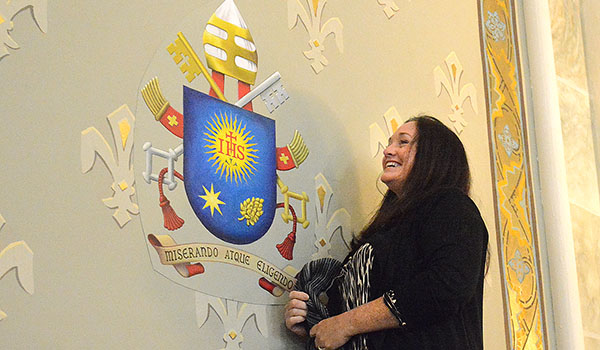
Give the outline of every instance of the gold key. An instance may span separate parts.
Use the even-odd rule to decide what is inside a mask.
[[[180,31],[177,35],[177,39],[167,47],[167,51],[172,55],[174,61],[178,66],[181,62],[185,62],[180,67],[181,72],[185,74],[186,79],[191,83],[195,78],[195,77],[201,74],[205,77],[214,91],[221,100],[226,101],[226,100],[223,94],[208,72],[191,46],[184,36]]]

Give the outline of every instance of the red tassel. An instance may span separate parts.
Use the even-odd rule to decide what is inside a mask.
[[[291,205],[289,205],[289,209],[292,215],[292,230],[287,236],[281,244],[276,245],[276,247],[280,253],[282,257],[288,260],[293,260],[293,251],[296,240],[297,221],[297,217],[295,211]],[[284,208],[284,204],[279,202],[275,208]]]
[[[173,208],[171,207],[170,202],[163,194],[160,198],[160,206],[162,209],[164,220],[164,227],[169,230],[172,231],[176,230],[182,227],[185,221],[179,217],[175,212]]]
[[[280,253],[282,257],[288,260],[292,260],[293,258],[293,250],[296,240],[296,235],[294,231],[291,231],[287,236],[281,244],[277,244],[276,247]]]
[[[172,231],[176,230],[182,227],[185,221],[179,217],[175,212],[171,206],[169,201],[164,194],[162,188],[164,177],[168,170],[168,168],[163,168],[159,174],[158,178],[159,200],[159,204],[162,209],[164,220],[164,227],[169,230]],[[184,180],[182,175],[176,171],[174,171],[174,175],[183,181]]]

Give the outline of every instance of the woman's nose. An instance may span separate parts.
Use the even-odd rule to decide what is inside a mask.
[[[386,146],[388,147],[384,148],[383,153],[384,156],[392,155],[393,151],[391,147],[392,146]]]

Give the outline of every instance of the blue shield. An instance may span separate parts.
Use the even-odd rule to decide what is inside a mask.
[[[184,128],[184,180],[187,197],[195,213],[207,230],[220,239],[233,244],[249,244],[261,238],[271,226],[276,208],[276,167],[275,124],[274,120],[240,108],[200,92],[184,86],[183,100],[185,121]]]

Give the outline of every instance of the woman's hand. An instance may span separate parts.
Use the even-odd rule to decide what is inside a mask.
[[[307,307],[306,302],[309,298],[308,294],[298,291],[291,291],[289,295],[290,300],[288,302],[285,307],[285,321],[286,327],[294,333],[300,336],[306,336],[307,332],[301,324],[303,322],[306,320],[307,311]]]
[[[340,314],[340,315],[328,318],[321,321],[310,330],[310,336],[315,338],[315,344],[318,349],[324,349],[331,350],[340,348],[349,341],[352,336],[350,320],[345,317],[346,314]]]

